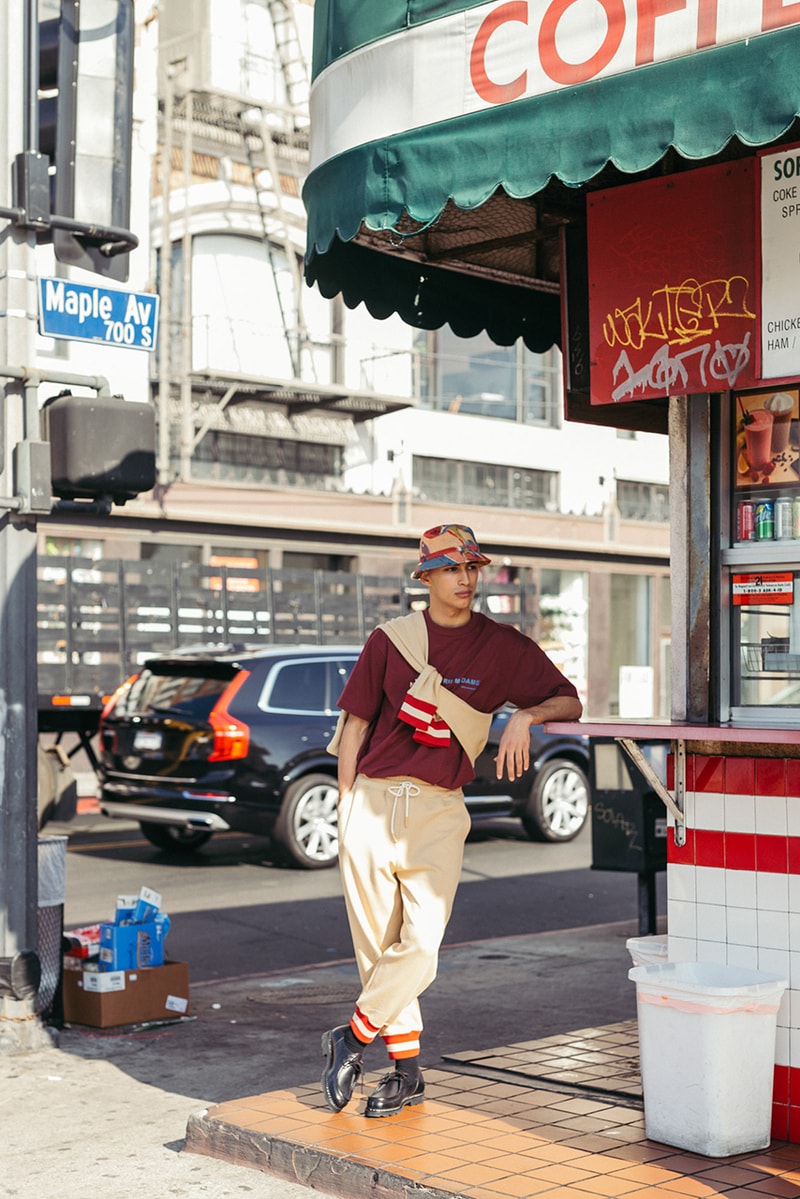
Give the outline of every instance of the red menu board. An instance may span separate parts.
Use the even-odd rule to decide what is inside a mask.
[[[757,312],[756,302],[755,196],[752,161],[742,161],[704,168],[595,193],[589,197],[587,213],[591,403],[604,404],[753,386],[756,375]]]

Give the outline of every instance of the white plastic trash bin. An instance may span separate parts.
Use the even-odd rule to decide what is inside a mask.
[[[780,976],[713,963],[672,962],[661,965],[633,967],[628,977],[636,983],[640,1054],[646,1132],[649,1139],[712,1157],[722,1157],[768,1147],[770,1136],[777,1014],[787,981]]]
[[[634,966],[649,966],[666,964],[668,953],[668,938],[665,934],[626,939],[626,945]]]

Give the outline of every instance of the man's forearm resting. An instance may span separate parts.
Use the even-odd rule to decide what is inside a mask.
[[[543,724],[548,721],[559,720],[578,720],[582,713],[582,703],[578,698],[567,696],[557,696],[546,700],[532,708],[522,710],[521,714],[527,716],[531,725]]]

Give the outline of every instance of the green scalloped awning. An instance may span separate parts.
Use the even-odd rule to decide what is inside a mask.
[[[363,301],[377,318],[396,312],[410,325],[431,330],[448,322],[456,333],[466,337],[483,329],[504,345],[522,336],[531,348],[539,351],[558,341],[560,324],[558,287],[539,270],[531,277],[486,266],[475,271],[449,259],[445,249],[433,259],[425,252],[425,230],[444,234],[450,213],[471,212],[473,229],[482,223],[476,211],[500,195],[523,201],[541,195],[554,179],[577,190],[610,165],[629,175],[649,170],[671,149],[698,164],[720,153],[732,139],[753,147],[769,144],[784,136],[800,113],[800,24],[785,29],[539,95],[489,107],[357,145],[328,157],[320,145],[303,193],[308,215],[307,279],[329,297],[341,292],[350,307]],[[316,57],[318,99],[336,67],[346,61],[353,104],[370,105],[370,95],[358,89],[359,51],[354,0],[341,0],[351,22],[344,38],[333,37],[337,0],[318,1],[317,17],[327,36],[318,31]],[[387,35],[388,10],[398,11],[393,0],[382,10],[362,33],[365,46]],[[475,8],[461,0],[436,0],[413,8],[438,13]],[[404,36],[388,28],[389,42]]]

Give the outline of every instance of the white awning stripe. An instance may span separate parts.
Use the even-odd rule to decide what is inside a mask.
[[[356,147],[478,111],[564,89],[736,42],[744,42],[775,29],[800,24],[800,4],[773,0],[689,0],[679,11],[655,15],[651,7],[635,0],[492,0],[485,4],[413,26],[359,48],[333,61],[315,80],[311,94],[311,168]]]

